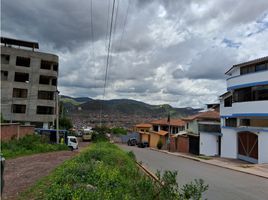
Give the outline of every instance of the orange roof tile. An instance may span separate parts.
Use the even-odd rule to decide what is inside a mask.
[[[184,126],[185,124],[185,122],[183,120],[179,119],[170,119],[170,125],[173,126]],[[169,121],[168,123],[167,119],[161,119],[159,120],[155,120],[151,122],[151,124],[158,125],[169,125]]]
[[[153,126],[150,124],[146,123],[143,123],[135,125],[135,127],[140,128],[150,128]]]
[[[209,119],[220,120],[220,116],[219,112],[215,111],[207,111],[205,112],[201,112],[195,115],[190,116],[185,118],[183,118],[183,120],[188,121],[192,121],[196,119],[198,120],[203,119]]]
[[[163,130],[159,130],[161,131],[156,132],[157,134],[163,136],[167,134],[168,134],[168,132]]]

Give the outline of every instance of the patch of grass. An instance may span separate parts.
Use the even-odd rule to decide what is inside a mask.
[[[63,98],[63,97],[59,100],[65,103],[70,103],[74,105],[75,106],[81,105],[82,104],[86,102],[80,102],[73,100],[75,99],[67,98]]]
[[[88,149],[72,159],[65,162],[55,170],[47,177],[38,182],[38,183],[20,196],[20,199],[45,199],[90,199],[105,199],[113,200],[124,199],[136,199],[140,200],[144,199],[148,200],[159,199],[183,199],[181,195],[178,194],[178,190],[173,187],[178,186],[176,182],[176,173],[164,173],[163,177],[160,176],[161,180],[167,180],[165,187],[152,181],[152,180],[140,171],[136,165],[133,153],[127,153],[120,149],[116,146],[107,142],[99,142],[91,145]],[[194,188],[198,188],[193,185],[192,192]],[[199,191],[203,191],[203,187]],[[183,194],[185,193],[182,188]]]
[[[6,142],[3,141],[1,144],[1,152],[6,159],[8,159],[26,155],[29,155],[39,153],[47,152],[64,150],[68,150],[68,148],[66,145],[58,144],[49,144],[46,138],[44,138],[39,135],[26,135],[25,137],[21,138],[18,140],[14,139]]]
[[[198,156],[197,157],[204,160],[211,160],[212,158],[208,156],[202,155]]]

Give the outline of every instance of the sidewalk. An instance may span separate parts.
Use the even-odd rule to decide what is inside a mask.
[[[220,167],[237,171],[257,176],[268,179],[268,164],[255,164],[247,163],[247,162],[235,159],[231,159],[218,157],[198,156],[190,154],[185,153],[173,152],[169,152],[166,150],[160,150],[152,148],[149,149],[176,156],[178,156],[197,161],[213,165]]]

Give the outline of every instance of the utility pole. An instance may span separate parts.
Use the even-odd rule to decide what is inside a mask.
[[[168,121],[167,119],[168,123],[168,127],[169,125],[168,132],[168,149],[170,152],[170,147],[171,143],[170,138],[170,130],[171,132],[170,127],[170,111],[168,114]]]
[[[59,93],[60,93],[57,89],[56,94],[56,143],[59,144]]]

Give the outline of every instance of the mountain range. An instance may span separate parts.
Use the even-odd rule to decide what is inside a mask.
[[[68,116],[75,118],[79,118],[83,120],[87,119],[92,122],[98,121],[100,110],[101,110],[106,119],[105,121],[113,122],[118,121],[122,121],[121,117],[126,119],[127,124],[131,124],[131,122],[139,122],[143,122],[146,120],[151,120],[155,119],[164,118],[168,116],[169,112],[172,118],[179,118],[191,115],[196,113],[202,109],[195,109],[190,107],[178,108],[173,107],[167,104],[159,105],[152,105],[139,101],[128,99],[122,99],[102,100],[94,99],[86,97],[77,97],[77,98],[61,95],[60,101],[62,102]]]

